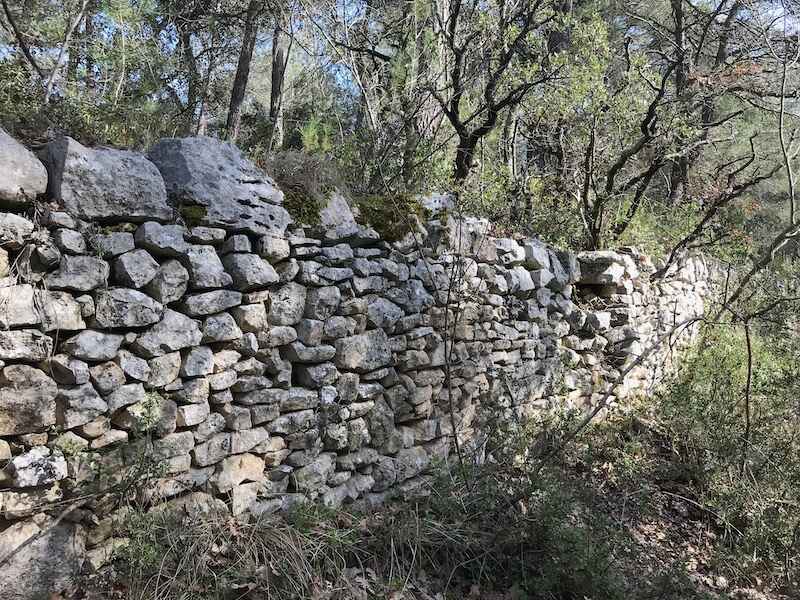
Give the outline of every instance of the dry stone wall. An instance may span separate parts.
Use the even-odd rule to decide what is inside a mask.
[[[492,237],[487,221],[453,217],[446,196],[430,199],[431,219],[398,242],[390,242],[357,221],[345,199],[334,193],[313,228],[293,225],[276,184],[230,145],[208,138],[164,139],[146,154],[83,146],[68,137],[52,141],[37,158],[0,130],[0,524],[0,559],[30,537],[45,533],[14,556],[23,566],[39,553],[60,554],[58,567],[19,578],[19,569],[0,569],[0,589],[8,589],[13,577],[21,592],[62,585],[83,558],[96,569],[123,541],[111,535],[120,510],[98,495],[54,528],[44,506],[55,500],[67,502],[104,468],[120,472],[144,455],[159,466],[159,476],[138,491],[144,503],[196,511],[215,507],[235,513],[268,514],[311,499],[333,506],[356,501],[373,504],[422,492],[431,462],[449,457],[456,437],[473,456],[481,457],[488,422],[499,417],[524,418],[541,409],[566,406],[588,407],[651,342],[685,319],[702,313],[711,277],[703,257],[688,257],[663,279],[651,282],[652,263],[634,250],[573,254],[556,250],[538,241]],[[658,351],[615,389],[615,402],[661,381],[671,361],[667,351]]]

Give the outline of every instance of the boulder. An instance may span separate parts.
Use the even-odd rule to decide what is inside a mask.
[[[95,325],[100,328],[120,328],[143,327],[159,322],[165,309],[162,305],[143,293],[133,289],[119,288],[97,292],[96,300]]]
[[[381,328],[362,334],[341,339],[335,341],[336,351],[335,365],[340,369],[356,371],[362,373],[372,371],[391,364],[392,360],[392,353],[386,333]]]
[[[77,231],[70,229],[61,228],[56,230],[52,233],[52,241],[61,252],[69,254],[85,254],[87,250],[86,242],[82,234]]]
[[[14,208],[20,208],[25,206],[38,195],[46,192],[47,182],[47,173],[44,167],[35,155],[14,139],[0,127],[0,162],[3,166],[0,176],[0,205],[4,205]]]
[[[137,337],[132,349],[145,357],[150,358],[177,351],[182,349],[200,344],[202,336],[198,322],[180,313],[166,308],[160,321],[148,330]]]
[[[229,231],[245,232],[257,235],[273,235],[282,236],[292,217],[281,206],[283,195],[272,180],[261,171],[232,144],[208,137],[168,138],[159,140],[148,152],[148,157],[157,167],[163,176],[169,196],[176,205],[180,206],[184,217],[198,225],[223,228]]]
[[[0,533],[0,556],[5,556],[16,550],[13,557],[0,570],[0,587],[8,600],[25,600],[62,596],[59,592],[70,589],[71,585],[80,575],[84,552],[85,538],[82,527],[66,521],[56,524],[49,520],[38,518],[34,518],[15,523]]]
[[[26,365],[10,365],[0,371],[0,436],[29,433],[43,430],[56,423],[56,395],[58,390],[55,382],[42,371]]]
[[[168,204],[163,180],[155,166],[142,155],[135,152],[108,148],[86,148],[71,138],[61,137],[47,144],[40,156],[46,167],[49,177],[47,190],[50,198],[62,202],[70,214],[87,220],[100,221],[142,221],[149,220],[166,221],[172,218],[173,212]]]

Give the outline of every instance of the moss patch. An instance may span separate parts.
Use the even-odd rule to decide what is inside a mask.
[[[189,227],[195,227],[203,224],[207,215],[207,210],[205,207],[198,205],[182,205],[179,210],[181,216],[185,224]]]
[[[370,195],[358,197],[353,201],[359,212],[358,220],[361,224],[373,227],[380,235],[382,239],[391,242],[398,241],[411,231],[415,224],[414,215],[424,219],[424,210],[415,197],[407,194],[394,194],[392,195]]]

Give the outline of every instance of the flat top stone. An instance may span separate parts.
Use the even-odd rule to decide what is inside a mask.
[[[180,207],[184,218],[194,224],[262,235],[269,233],[282,235],[292,219],[280,205],[283,201],[283,195],[272,180],[241,153],[233,144],[208,137],[190,137],[186,138],[165,138],[158,141],[148,152],[148,157],[157,167],[163,176],[167,192],[174,203]]]
[[[15,207],[20,207],[26,205],[38,195],[45,192],[47,185],[47,173],[44,167],[34,154],[18,142],[0,127],[0,165],[4,166],[0,172],[0,205],[9,205]]]
[[[57,201],[61,201],[71,214],[87,220],[108,221],[138,221],[151,220],[166,221],[172,218],[172,208],[168,205],[164,182],[155,166],[144,156],[135,152],[102,147],[91,149],[68,137],[61,137],[47,144],[40,156],[48,170],[48,196]]]

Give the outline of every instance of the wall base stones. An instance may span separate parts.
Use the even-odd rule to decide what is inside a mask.
[[[12,169],[0,185],[15,210],[0,215],[0,558],[47,521],[36,499],[66,499],[96,479],[87,463],[100,464],[121,478],[126,466],[144,457],[158,466],[158,477],[138,486],[139,499],[157,511],[168,505],[192,512],[218,507],[236,514],[275,512],[309,499],[332,506],[358,501],[371,505],[420,492],[432,460],[449,456],[455,436],[480,456],[488,418],[524,418],[538,410],[564,406],[589,407],[629,363],[675,325],[703,312],[710,268],[701,257],[688,257],[660,281],[651,280],[650,260],[631,249],[577,254],[557,251],[534,239],[521,241],[492,237],[487,221],[444,217],[426,223],[419,234],[391,244],[354,219],[344,198],[334,193],[318,228],[293,227],[276,185],[230,145],[210,139],[162,140],[147,154],[84,148],[68,138],[53,142],[42,155],[49,167],[51,192],[35,209],[45,217],[34,224],[31,198],[12,190],[44,192],[40,174]],[[0,577],[12,578],[37,560],[62,561],[50,574],[27,574],[21,597],[33,597],[37,587],[53,592],[85,557],[88,568],[99,568],[114,548],[112,503],[96,502],[17,556]],[[669,354],[659,350],[614,390],[614,402],[661,382],[669,367]]]

